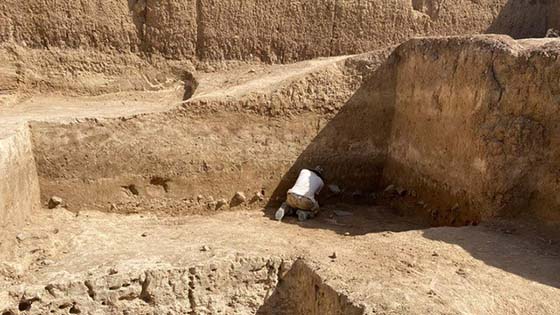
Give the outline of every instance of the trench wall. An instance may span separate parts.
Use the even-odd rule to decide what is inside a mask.
[[[514,37],[541,37],[546,32],[547,22],[546,15],[550,5],[545,1],[521,0],[482,0],[478,1],[462,0],[443,1],[439,0],[400,0],[396,1],[368,0],[364,1],[316,0],[295,1],[189,0],[130,0],[72,1],[52,0],[31,1],[7,0],[0,3],[0,43],[9,41],[30,48],[57,48],[95,50],[105,52],[140,53],[153,54],[175,59],[256,59],[272,62],[286,62],[324,56],[357,53],[399,43],[413,36],[467,34],[491,32],[508,34]]]
[[[553,40],[527,41],[516,42],[507,37],[462,38],[412,40],[400,46],[395,52],[400,60],[396,68],[397,78],[395,108],[384,176],[388,180],[419,191],[423,199],[430,201],[432,214],[445,223],[462,224],[478,216],[483,218],[504,214],[536,213],[543,220],[559,220],[560,202],[553,191],[558,191],[558,171],[554,165],[560,157],[557,120],[559,113],[558,66],[559,43]]]
[[[328,189],[324,189],[320,201],[328,202],[331,197],[337,199],[341,198],[353,202],[358,200],[347,198],[356,192],[365,197],[384,188],[383,171],[387,155],[388,141],[392,126],[392,119],[395,106],[396,67],[396,60],[387,49],[387,53],[379,53],[377,61],[370,64],[365,63],[368,70],[363,78],[362,84],[355,88],[341,104],[333,117],[327,117],[327,122],[321,128],[313,139],[309,141],[293,162],[272,194],[274,199],[284,200],[286,191],[292,186],[301,169],[313,167],[320,165],[326,170],[325,177],[328,183],[337,185],[342,191],[341,195],[331,196]],[[354,60],[350,59],[347,63],[361,63],[360,59]]]
[[[30,133],[27,127],[23,125],[19,127],[14,127],[14,132],[6,135],[0,135],[0,231],[4,232],[14,227],[19,226],[24,223],[35,210],[39,208],[39,187],[35,162],[33,157]]]
[[[111,204],[116,205],[118,211],[161,210],[173,213],[194,213],[200,210],[206,212],[216,210],[216,201],[224,197],[228,203],[237,191],[242,191],[250,198],[262,190],[267,195],[306,143],[312,139],[316,127],[307,125],[305,119],[314,119],[306,115],[297,120],[274,120],[242,113],[215,114],[208,118],[193,117],[181,110],[159,115],[149,115],[137,117],[125,121],[115,120],[88,121],[65,125],[38,123],[33,125],[35,152],[37,159],[43,199],[47,199],[52,195],[59,195],[66,199],[70,210],[89,209],[111,210]],[[203,200],[197,200],[199,195],[203,196]]]
[[[362,305],[360,306],[353,302],[346,296],[338,292],[330,286],[309,266],[302,260],[296,260],[291,267],[281,278],[276,288],[256,313],[257,315],[273,314],[286,315],[290,314],[299,315],[341,314],[356,315],[367,314],[366,308]]]
[[[559,3],[555,1],[551,1],[549,5],[549,9],[547,18],[548,20],[548,26],[549,28],[560,29],[560,3]]]
[[[263,87],[239,97],[227,97],[219,93],[217,97],[193,98],[182,107],[165,113],[141,115],[117,119],[99,119],[81,120],[66,124],[41,122],[32,123],[34,151],[37,162],[43,201],[53,195],[62,196],[71,210],[92,209],[123,212],[149,210],[160,210],[172,213],[196,213],[216,210],[218,199],[226,199],[228,205],[236,192],[243,191],[249,202],[262,202],[253,199],[258,191],[263,193],[266,200],[282,196],[272,196],[275,189],[283,179],[286,172],[328,121],[344,104],[361,83],[355,69],[362,68],[361,64],[347,65],[344,61],[329,64],[315,71],[276,83],[272,90]],[[356,165],[363,161],[356,159]]]

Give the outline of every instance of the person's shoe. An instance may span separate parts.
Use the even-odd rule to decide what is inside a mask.
[[[308,211],[298,210],[296,213],[298,217],[298,220],[301,222],[308,220],[308,219],[312,218],[312,212]]]
[[[275,214],[275,218],[277,221],[281,221],[285,215],[286,213],[286,209],[285,211],[286,205],[284,202],[276,212]]]

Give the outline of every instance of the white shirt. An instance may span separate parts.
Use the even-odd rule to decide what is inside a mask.
[[[312,171],[306,169],[302,169],[295,184],[287,193],[293,193],[302,196],[304,196],[312,200],[315,200],[315,195],[320,192],[324,185],[323,181],[317,174]]]

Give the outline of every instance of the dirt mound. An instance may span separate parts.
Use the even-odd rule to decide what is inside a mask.
[[[314,315],[329,314],[364,314],[364,308],[351,303],[347,297],[323,283],[322,279],[302,260],[296,260],[294,263],[277,258],[268,259],[257,257],[239,257],[234,260],[195,266],[187,268],[152,269],[135,272],[125,272],[112,269],[105,275],[97,278],[91,277],[85,280],[61,281],[51,283],[42,288],[28,287],[18,301],[4,303],[18,306],[5,308],[3,314],[16,314],[16,311],[22,311],[26,314],[67,314],[88,313],[92,311],[107,314],[133,314],[148,313],[185,314],[189,313],[200,314],[310,314]]]

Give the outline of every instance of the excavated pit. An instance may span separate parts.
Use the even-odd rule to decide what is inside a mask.
[[[30,128],[43,204],[52,196],[61,196],[70,210],[95,210],[126,213],[150,211],[172,214],[205,214],[236,207],[233,196],[240,191],[247,197],[246,207],[277,206],[300,169],[320,165],[327,169],[327,182],[343,189],[342,195],[326,191],[322,197],[325,205],[338,202],[384,204],[409,210],[438,225],[467,226],[497,216],[532,215],[543,220],[556,220],[558,204],[553,193],[559,188],[551,162],[558,159],[554,143],[558,141],[554,119],[558,90],[554,87],[558,40],[515,40],[505,36],[471,37],[413,39],[392,51],[379,51],[359,56],[326,59],[310,65],[305,63],[292,65],[296,71],[286,72],[286,66],[256,79],[250,78],[236,86],[205,91],[184,102],[180,107],[161,112],[114,118],[77,119],[62,123],[32,122]],[[524,83],[523,76],[551,78]],[[523,66],[530,59],[531,67]]]

